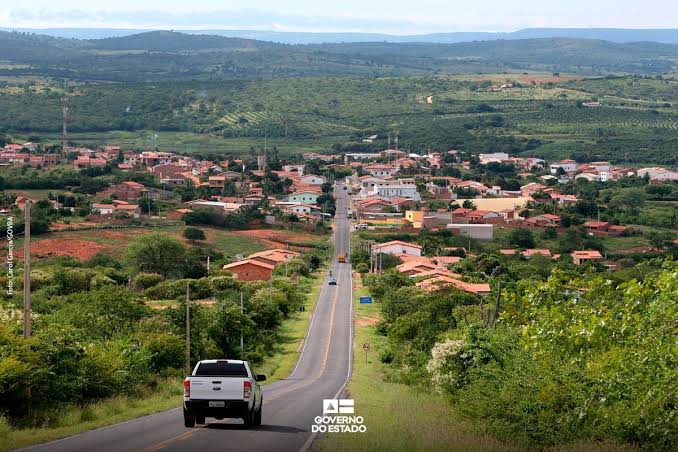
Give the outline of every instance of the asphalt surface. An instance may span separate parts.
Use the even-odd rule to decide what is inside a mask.
[[[264,401],[262,426],[244,429],[240,420],[207,420],[208,424],[190,429],[184,427],[181,407],[175,409],[103,428],[26,449],[26,450],[55,452],[78,451],[114,452],[121,451],[210,451],[214,450],[253,451],[303,451],[315,448],[316,436],[310,431],[315,417],[322,414],[322,400],[336,398],[342,392],[351,372],[352,326],[352,286],[350,263],[336,263],[336,254],[349,252],[350,222],[346,217],[347,196],[341,185],[334,193],[337,200],[337,209],[334,225],[335,257],[331,267],[332,274],[337,280],[336,286],[325,283],[320,294],[298,362],[288,378],[263,387]]]

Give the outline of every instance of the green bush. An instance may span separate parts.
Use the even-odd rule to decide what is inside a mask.
[[[145,340],[144,346],[150,354],[151,358],[149,363],[150,369],[154,372],[159,372],[165,369],[171,368],[175,369],[180,368],[184,365],[184,343],[183,339],[173,334],[167,333],[149,336]]]
[[[133,282],[134,287],[141,290],[145,290],[149,288],[157,285],[165,279],[162,276],[156,273],[140,273],[134,277]]]

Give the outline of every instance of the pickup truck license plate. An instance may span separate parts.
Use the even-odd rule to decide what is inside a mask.
[[[225,402],[223,401],[209,401],[209,407],[225,407]]]

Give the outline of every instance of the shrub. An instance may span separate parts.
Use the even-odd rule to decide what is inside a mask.
[[[365,274],[365,273],[369,272],[369,267],[367,263],[361,262],[356,267],[356,271],[361,274]]]
[[[159,372],[168,368],[181,368],[184,363],[184,341],[179,337],[173,334],[165,333],[150,336],[146,338],[145,347],[149,352],[151,357],[149,363],[150,367],[153,372]]]
[[[203,230],[195,227],[187,227],[183,232],[183,237],[192,242],[204,240],[207,238]]]
[[[107,285],[116,285],[116,281],[106,275],[98,274],[93,277],[90,281],[90,287],[93,289],[101,288]]]
[[[164,279],[162,276],[156,273],[140,273],[134,277],[133,282],[134,287],[141,290],[145,290],[151,287],[155,286],[163,281]]]

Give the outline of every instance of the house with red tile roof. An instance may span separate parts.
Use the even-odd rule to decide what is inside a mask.
[[[428,261],[420,262],[415,261],[411,262],[407,262],[396,266],[396,270],[400,273],[407,276],[415,276],[421,273],[426,271],[435,270],[439,268],[438,266]]]
[[[526,249],[520,254],[524,257],[529,259],[530,258],[535,255],[541,255],[545,257],[550,258],[552,257],[552,254],[550,250],[546,249]]]
[[[75,169],[79,169],[91,167],[102,167],[106,166],[107,162],[104,158],[98,157],[93,158],[88,156],[78,156],[73,163]]]
[[[461,257],[457,256],[435,256],[430,259],[435,263],[439,265],[446,266],[455,264],[461,261]]]
[[[529,225],[541,227],[556,227],[560,226],[561,219],[559,216],[551,214],[542,214],[526,219],[525,222]]]
[[[184,214],[191,213],[194,211],[192,209],[184,208],[179,208],[181,209],[176,209],[168,212],[167,217],[168,219],[175,220],[182,220]]]
[[[249,255],[246,259],[254,260],[275,266],[282,264],[292,259],[300,256],[300,253],[293,251],[285,249],[271,249]]]
[[[231,272],[234,278],[245,281],[266,280],[271,279],[273,271],[275,267],[273,265],[252,259],[245,259],[224,265],[223,269]]]
[[[627,227],[622,225],[613,225],[608,222],[600,221],[586,221],[583,225],[587,232],[593,235],[602,236],[616,236],[621,235],[625,230],[626,232]]]
[[[595,250],[583,250],[581,251],[575,251],[571,253],[571,256],[575,265],[581,265],[587,262],[592,261],[599,261],[603,259],[603,257],[599,251]]]
[[[422,247],[419,245],[397,240],[387,242],[373,245],[371,249],[373,253],[380,253],[396,255],[401,254],[410,254],[418,256],[421,256]]]
[[[482,294],[489,294],[491,291],[489,284],[477,284],[469,283],[450,277],[441,275],[415,283],[417,287],[429,292],[435,292],[452,287],[469,293]]]

